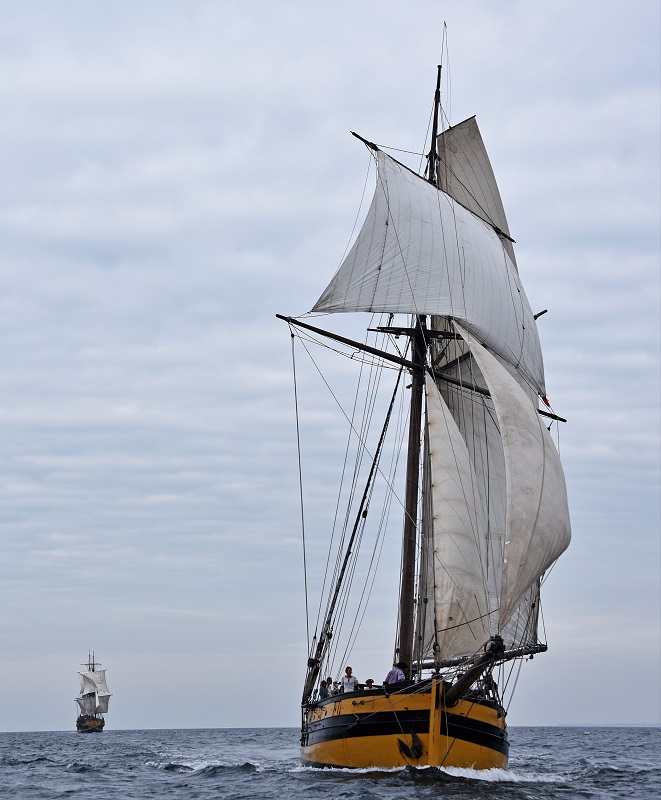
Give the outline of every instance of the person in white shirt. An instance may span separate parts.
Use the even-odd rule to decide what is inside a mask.
[[[355,691],[358,687],[358,680],[352,673],[352,667],[346,666],[345,674],[342,679],[342,691],[343,693]]]

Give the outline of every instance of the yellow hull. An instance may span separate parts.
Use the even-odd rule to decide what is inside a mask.
[[[357,768],[379,767],[384,768],[411,766],[457,767],[478,769],[507,768],[509,750],[504,712],[496,703],[480,698],[463,699],[450,709],[442,703],[442,685],[440,681],[430,686],[413,685],[387,697],[382,690],[361,691],[332,697],[308,708],[303,723],[301,746],[302,760],[311,765]]]

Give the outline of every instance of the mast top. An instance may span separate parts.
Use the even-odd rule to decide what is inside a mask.
[[[95,672],[97,666],[100,666],[100,663],[95,661],[95,655],[94,651],[88,650],[88,661],[81,666],[86,666],[88,671]]]
[[[432,129],[430,148],[428,155],[427,180],[434,186],[438,188],[437,168],[438,158],[437,148],[438,122],[440,103],[440,89],[442,65],[437,65],[437,79],[434,100],[434,107]]]

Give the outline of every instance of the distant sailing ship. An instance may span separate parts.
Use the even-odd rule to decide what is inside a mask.
[[[376,191],[358,238],[311,313],[366,312],[384,317],[370,320],[365,341],[353,340],[283,315],[306,349],[319,335],[333,340],[332,347],[361,365],[357,389],[346,417],[350,421],[335,525],[329,527],[327,596],[319,605],[318,624],[310,643],[302,701],[301,755],[311,765],[350,767],[448,766],[479,769],[506,768],[508,761],[506,710],[522,661],[548,649],[538,636],[541,579],[570,542],[570,525],[563,469],[549,429],[563,419],[549,410],[536,320],[521,283],[501,198],[475,117],[439,132],[440,66],[433,112],[432,140],[424,175],[419,175],[361,137],[377,165]],[[392,505],[404,511],[398,627],[392,660],[404,671],[404,681],[327,696],[326,675],[340,675],[359,635]],[[397,488],[398,453],[406,452],[406,474]],[[363,583],[353,595],[349,584],[362,568]],[[371,535],[368,558],[359,563],[357,554]]]
[[[88,653],[87,671],[79,673],[80,683],[80,696],[76,698],[80,713],[76,721],[76,727],[79,732],[100,732],[104,729],[105,721],[103,714],[107,713],[110,695],[106,681],[105,669],[97,669],[101,665],[95,661],[94,652]]]

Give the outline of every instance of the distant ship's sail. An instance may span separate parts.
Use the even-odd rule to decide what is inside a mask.
[[[110,695],[103,695],[101,696],[97,696],[97,703],[98,701],[97,710],[100,713],[108,713],[108,708]]]
[[[108,709],[110,694],[104,695],[100,695],[96,693],[90,693],[76,699],[82,714],[107,713]]]
[[[97,696],[94,694],[89,694],[75,699],[80,709],[80,713],[86,715],[94,715],[97,710]]]
[[[106,670],[88,671],[84,673],[79,673],[80,681],[80,688],[81,694],[96,692],[108,693],[109,691],[106,681],[105,672],[107,671]]]

